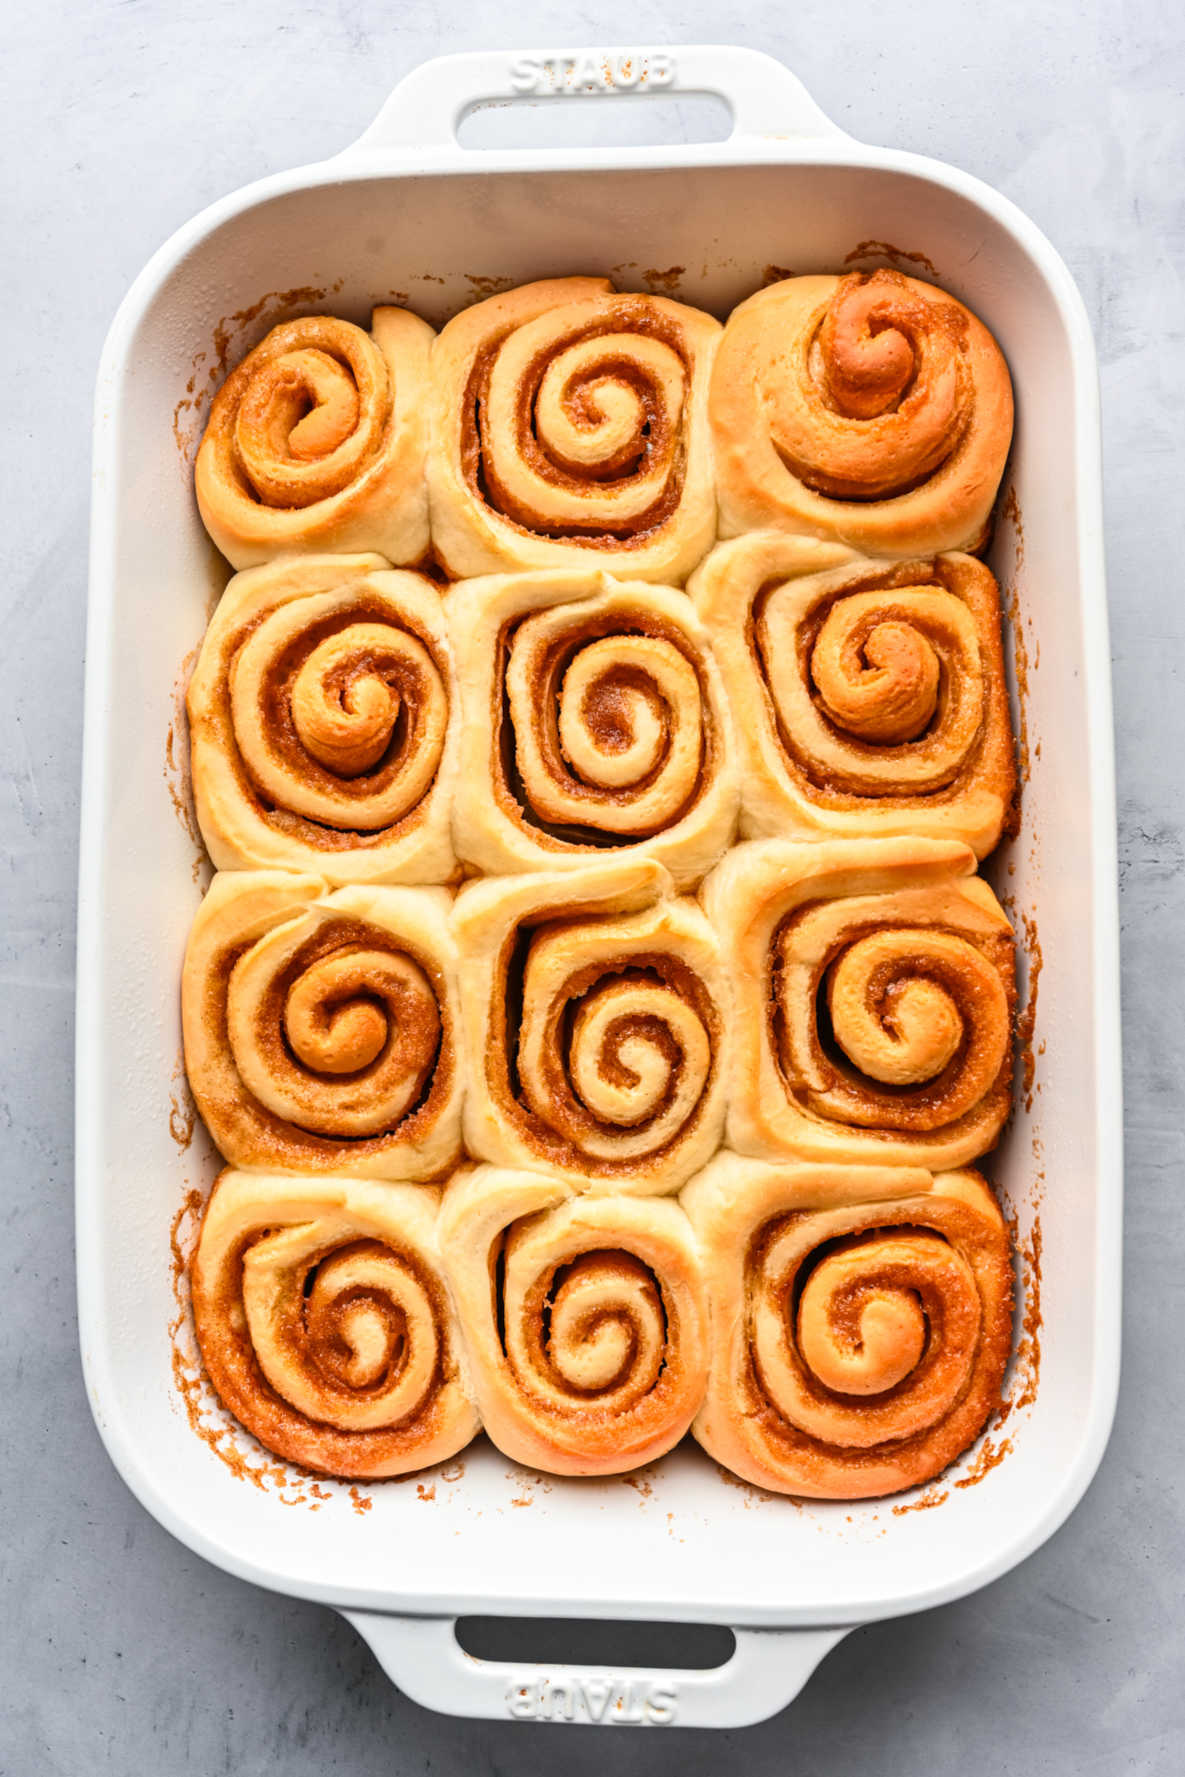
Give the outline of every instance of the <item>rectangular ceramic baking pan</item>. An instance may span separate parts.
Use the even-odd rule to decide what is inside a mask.
[[[113,1461],[147,1509],[195,1551],[247,1580],[344,1610],[400,1686],[425,1704],[457,1713],[728,1726],[765,1717],[789,1700],[846,1628],[954,1599],[1003,1574],[1059,1527],[1093,1476],[1108,1435],[1117,1384],[1120,1298],[1121,1127],[1113,790],[1095,356],[1082,301],[1050,243],[1008,202],[964,173],[913,155],[862,146],[835,129],[781,64],[739,47],[650,50],[465,55],[430,62],[401,83],[362,139],[333,161],[267,179],[210,207],[157,253],[128,293],[107,339],[97,389],[82,819],[77,1030],[77,1211],[81,1342],[92,1410]],[[177,754],[164,755],[186,666],[225,575],[197,520],[184,448],[201,426],[200,394],[280,317],[320,307],[364,323],[374,300],[405,300],[436,325],[477,294],[544,275],[607,271],[625,288],[663,288],[722,315],[766,278],[891,260],[949,289],[983,317],[1006,351],[1018,395],[1018,426],[992,564],[1019,603],[1012,641],[1028,657],[1023,831],[993,863],[994,878],[1044,950],[1033,1045],[1034,1085],[990,1167],[1031,1253],[1036,1220],[1043,1238],[1039,1386],[987,1448],[965,1458],[937,1509],[894,1512],[893,1502],[794,1505],[727,1484],[700,1452],[681,1448],[637,1484],[526,1477],[482,1441],[442,1475],[361,1490],[237,1474],[193,1433],[174,1383],[169,1228],[179,1203],[216,1170],[200,1132],[186,1148],[179,1068],[178,978],[184,940],[201,892],[194,843],[173,815]],[[457,122],[478,104],[569,93],[599,104],[607,91],[721,94],[733,112],[734,134],[713,145],[474,153],[457,144]],[[653,1671],[523,1667],[471,1660],[454,1639],[461,1613],[719,1623],[739,1630],[736,1655],[713,1673],[664,1672],[658,1637]]]

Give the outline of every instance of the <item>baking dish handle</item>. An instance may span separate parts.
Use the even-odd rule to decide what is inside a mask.
[[[765,1720],[792,1702],[824,1656],[849,1632],[849,1627],[814,1629],[735,1629],[736,1650],[726,1664],[707,1670],[558,1666],[479,1659],[465,1652],[457,1640],[455,1618],[401,1616],[349,1610],[342,1613],[368,1643],[389,1678],[415,1702],[442,1713],[472,1717],[576,1724],[736,1728]]]
[[[759,51],[735,45],[680,45],[664,48],[477,51],[434,58],[413,69],[395,88],[371,126],[339,159],[392,150],[445,150],[463,164],[475,163],[482,151],[461,148],[455,135],[461,119],[477,106],[521,102],[533,105],[552,97],[595,97],[613,94],[680,96],[691,93],[717,95],[726,102],[733,116],[733,138],[774,137],[781,139],[845,138],[808,95],[800,81],[778,60]]]

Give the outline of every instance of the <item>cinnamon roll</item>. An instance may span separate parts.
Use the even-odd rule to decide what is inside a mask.
[[[469,884],[459,892],[453,924],[461,962],[462,1002],[473,1072],[465,1107],[464,1133],[470,1154],[499,1164],[545,1170],[586,1186],[646,1195],[674,1189],[712,1154],[722,1134],[727,1017],[724,982],[713,930],[694,901],[674,898],[669,874],[656,863],[623,861]]]
[[[462,1067],[448,893],[442,889],[351,886],[329,892],[323,879],[279,871],[217,874],[193,923],[182,973],[182,1016],[186,1066],[195,1101],[216,1146],[231,1164],[249,1170],[286,1170],[381,1179],[430,1179],[447,1171],[459,1156]]]
[[[1007,1227],[989,1187],[971,1170],[935,1175],[913,1168],[770,1165],[723,1152],[683,1192],[680,1199],[699,1238],[709,1285],[714,1333],[710,1378],[693,1435],[714,1458],[746,1481],[782,1493],[837,1499],[877,1497],[927,1482],[967,1449],[998,1405],[1011,1342],[1012,1262]]]
[[[227,1172],[222,1173],[208,1204],[190,1274],[195,1326],[206,1369],[223,1405],[272,1452],[307,1468],[344,1479],[398,1475],[449,1458],[469,1442],[480,1426],[464,1373],[457,1326],[440,1266],[436,1229],[440,1193],[431,1187]]]
[[[679,887],[691,886],[717,861],[733,834],[738,796],[731,717],[705,634],[682,591],[615,581],[597,569],[563,569],[466,581],[451,589],[447,602],[464,714],[454,841],[460,857],[490,873],[508,873],[556,865],[580,866],[608,850],[626,857],[642,852],[667,866]]]
[[[208,628],[187,696],[196,813],[212,860],[220,870],[270,866],[316,871],[328,881],[443,882],[455,868],[449,832],[457,727],[451,654],[439,594],[429,581],[372,556],[292,558],[239,574],[228,585]]]
[[[738,722],[743,768],[742,830],[749,836],[869,836],[912,833],[961,839],[982,857],[997,843],[1014,802],[1016,775],[1000,629],[1000,592],[989,569],[971,556],[953,553],[898,565],[870,562],[836,545],[766,531],[721,544],[693,576],[688,586],[712,641]]]
[[[845,543],[869,555],[899,559],[983,547],[1011,439],[1013,408],[1008,368],[991,334],[969,310],[945,292],[895,271],[787,278],[751,296],[730,315],[716,360],[710,391],[721,536],[767,526]]]
[[[424,415],[431,328],[409,311],[381,306],[373,312],[371,333],[333,316],[312,315],[275,326],[228,377],[214,399],[195,465],[196,496],[202,519],[213,541],[236,569],[243,569],[289,553],[374,550],[396,564],[416,563],[426,552],[429,539],[425,462],[426,434]]]
[[[708,1362],[707,1307],[700,1256],[686,1216],[673,1200],[574,1195],[569,1186],[537,1173],[481,1167],[458,1174],[446,1189],[440,1223],[441,1250],[454,1293],[485,1429],[497,1447],[512,1459],[550,1473],[582,1475],[616,1474],[660,1457],[683,1436],[703,1398]]]
[[[535,282],[477,304],[447,323],[432,349],[432,440],[428,470],[433,543],[453,576],[592,563],[645,581],[679,582],[709,546],[716,527],[707,409],[708,380],[720,325],[704,313],[662,297],[616,294],[607,279],[575,277]]]
[[[962,1165],[993,1147],[1009,1110],[1016,975],[1012,929],[989,886],[974,875],[975,855],[961,844],[920,837],[862,841],[757,841],[734,848],[705,882],[702,895],[732,977],[737,1014],[731,1047],[728,1141],[743,1154],[851,1162],[891,1161],[943,1169]]]

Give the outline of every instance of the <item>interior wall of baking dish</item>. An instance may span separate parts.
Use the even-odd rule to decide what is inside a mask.
[[[1084,452],[1082,387],[1061,298],[1025,248],[979,204],[919,173],[839,164],[705,165],[615,170],[399,176],[379,167],[363,178],[313,168],[303,189],[277,181],[147,271],[102,381],[90,646],[102,695],[84,882],[98,939],[81,1039],[89,1085],[79,1127],[87,1372],[100,1426],[125,1476],[153,1511],[189,1544],[236,1572],[287,1591],[376,1609],[541,1611],[771,1623],[858,1621],[960,1594],[1005,1569],[1062,1515],[1090,1472],[1109,1411],[1113,1271],[1098,1220],[1117,1181],[1103,1175],[1096,1114],[1089,688],[1083,672],[1083,546],[1076,491]],[[169,1132],[179,1081],[178,977],[186,932],[200,897],[193,844],[171,807],[165,745],[189,659],[226,572],[202,533],[178,436],[192,423],[178,403],[207,384],[216,330],[234,315],[232,362],[279,317],[314,308],[365,321],[372,301],[403,300],[437,324],[477,294],[547,274],[606,272],[626,287],[664,289],[721,314],[771,276],[834,268],[869,240],[925,257],[1002,341],[1019,397],[1010,479],[1023,527],[1000,525],[992,565],[1020,600],[1030,664],[1026,709],[1030,763],[1021,834],[993,865],[998,888],[1035,921],[1044,958],[1036,1023],[1036,1088],[989,1167],[1026,1232],[1038,1212],[1043,1236],[1042,1361],[1037,1401],[1003,1428],[1014,1448],[978,1485],[956,1486],[939,1508],[894,1514],[892,1502],[800,1506],[727,1484],[704,1455],[680,1449],[644,1483],[531,1481],[483,1442],[465,1455],[459,1480],[377,1485],[360,1513],[335,1485],[316,1511],[236,1476],[190,1430],[171,1371],[169,1224],[187,1189],[207,1185],[214,1163],[200,1136],[183,1149]],[[297,292],[242,321],[265,294]]]

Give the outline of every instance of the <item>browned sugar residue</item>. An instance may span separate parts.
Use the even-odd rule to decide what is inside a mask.
[[[1007,583],[1001,585],[1002,601],[1011,633],[1018,711],[1017,748],[1018,782],[1018,805],[1023,786],[1028,783],[1031,773],[1031,757],[1028,718],[1030,675],[1037,668],[1037,653],[1031,653],[1019,596],[1019,580],[1025,557],[1024,527],[1015,486],[1011,484],[1000,503],[999,518],[1011,526],[1014,543],[1014,559],[1012,573]]]
[[[465,1465],[463,1461],[455,1459],[439,1470],[439,1479],[446,1483],[454,1483],[462,1479],[465,1473]]]
[[[1014,1218],[1009,1222],[1021,1268],[1024,1306],[1022,1316],[1021,1337],[1018,1342],[1010,1396],[1004,1405],[1008,1412],[1032,1406],[1036,1399],[1040,1377],[1042,1314],[1042,1229],[1039,1214],[1034,1219],[1027,1238],[1019,1236]],[[1003,1413],[998,1424],[1008,1415]]]
[[[246,329],[265,315],[269,326],[294,317],[291,311],[320,302],[341,289],[343,280],[339,279],[329,286],[301,286],[267,293],[251,306],[223,316],[214,328],[211,349],[199,351],[194,355],[184,394],[175,406],[172,419],[173,436],[182,462],[188,470],[204,428],[205,416],[217,387],[221,385],[230,367],[230,355]]]
[[[188,1149],[193,1139],[196,1120],[196,1107],[183,1072],[175,1090],[170,1093],[170,1112],[168,1122],[170,1135],[182,1152]]]
[[[1010,1438],[1003,1438],[996,1442],[990,1437],[986,1437],[969,1472],[963,1477],[954,1482],[955,1488],[964,1489],[978,1484],[1011,1453],[1013,1446]]]
[[[871,239],[861,242],[845,256],[843,263],[848,266],[858,260],[870,258],[886,258],[899,269],[902,262],[920,267],[932,278],[937,279],[940,275],[933,261],[925,253],[901,249],[887,242]]]
[[[635,1473],[627,1474],[621,1477],[623,1484],[635,1490],[643,1500],[653,1497],[653,1489],[648,1479],[640,1471]]]
[[[765,288],[775,283],[791,278],[795,275],[792,269],[771,263],[766,265],[763,271],[761,279],[761,287]]]
[[[1024,948],[1027,959],[1027,987],[1025,1004],[1017,1020],[1016,1035],[1021,1067],[1020,1089],[1026,1112],[1031,1112],[1036,1089],[1035,1076],[1037,1055],[1044,1051],[1044,1042],[1035,1049],[1034,1042],[1039,980],[1043,964],[1043,957],[1035,918],[1032,914],[1020,913]]]
[[[1025,556],[1025,538],[1023,520],[1015,484],[1010,484],[1000,502],[999,513],[1011,525],[1014,535],[1015,566],[1018,570],[1023,565]]]
[[[349,1487],[348,1496],[353,1510],[360,1516],[364,1515],[372,1509],[373,1501],[370,1496],[362,1494],[357,1485]]]
[[[184,1283],[187,1274],[189,1258],[197,1237],[204,1201],[201,1191],[193,1188],[187,1190],[185,1197],[171,1220],[169,1237],[171,1286],[178,1317],[170,1322],[170,1336],[184,1317],[187,1308]]]
[[[427,1484],[418,1481],[416,1488],[416,1495],[418,1499],[427,1502],[435,1501],[436,1496],[436,1488],[435,1483]]]
[[[512,1498],[510,1502],[512,1507],[521,1508],[533,1506],[535,1502],[533,1494],[525,1493],[524,1495]]]
[[[918,1511],[927,1510],[942,1505],[949,1497],[949,1489],[940,1489],[936,1482],[915,1499],[907,1503],[892,1506],[892,1514],[899,1517]]]
[[[686,266],[679,264],[663,270],[652,268],[642,271],[641,280],[651,293],[670,297],[677,294],[680,279],[686,274]]]
[[[798,1509],[802,1509],[802,1501],[792,1496],[780,1495],[750,1483],[737,1476],[720,1464],[714,1464],[718,1475],[725,1484],[741,1492],[744,1498],[745,1509],[768,1503],[788,1503]]]
[[[462,274],[477,298],[482,299],[507,291],[515,287],[516,280],[512,277],[503,275],[466,274]]]

